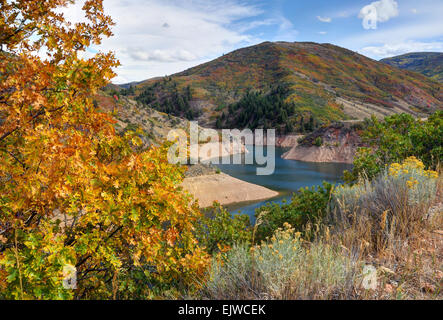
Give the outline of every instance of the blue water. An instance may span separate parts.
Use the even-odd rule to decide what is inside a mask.
[[[222,172],[239,179],[255,184],[263,186],[272,190],[278,191],[280,195],[272,199],[256,202],[243,203],[225,206],[232,214],[237,213],[248,214],[254,220],[255,209],[256,209],[270,202],[282,203],[285,200],[290,200],[292,194],[303,187],[308,187],[320,185],[325,181],[332,183],[342,183],[341,179],[344,170],[349,170],[353,166],[348,164],[326,163],[312,163],[282,159],[281,155],[289,149],[276,148],[275,153],[275,173],[269,176],[260,176],[256,175],[257,164],[245,165],[247,164],[236,165],[232,164],[228,165],[217,165]],[[253,146],[247,146],[248,152],[254,152],[255,150]]]

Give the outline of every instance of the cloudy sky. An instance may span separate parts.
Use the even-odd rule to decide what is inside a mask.
[[[122,65],[117,71],[118,75],[112,82],[117,83],[126,83],[174,73],[213,59],[235,49],[268,41],[310,41],[324,43],[331,43],[357,51],[372,58],[377,59],[413,51],[443,51],[443,0],[382,0],[378,1],[364,0],[105,0],[105,9],[113,18],[117,25],[113,28],[114,37],[105,40],[99,48],[92,47],[89,51],[93,53],[98,50],[115,52]],[[75,8],[69,8],[67,14],[74,19],[78,18]],[[79,6],[82,1],[77,0]]]

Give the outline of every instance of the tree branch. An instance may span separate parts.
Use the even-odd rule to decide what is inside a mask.
[[[31,118],[28,122],[29,123],[36,119],[38,117],[44,114],[45,113],[45,109],[44,107],[40,110],[34,115]],[[13,133],[20,128],[17,125],[14,129],[8,132],[7,132],[0,137],[0,142]],[[55,112],[62,109],[65,106],[61,106],[54,109],[48,110],[48,112]]]
[[[104,243],[105,243],[111,238],[119,231],[124,227],[120,226],[110,234],[104,241]],[[86,262],[88,259],[92,257],[92,256],[93,255],[89,254],[79,262],[76,264],[76,268],[77,268]],[[98,250],[98,245],[97,248]]]

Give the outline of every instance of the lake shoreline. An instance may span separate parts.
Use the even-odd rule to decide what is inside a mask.
[[[278,197],[280,193],[262,186],[241,180],[224,173],[220,173],[218,174],[205,175],[194,177],[189,177],[184,179],[182,186],[185,190],[192,194],[199,204],[200,208],[208,208],[216,201],[223,205],[232,205],[244,202],[250,202],[252,203],[266,200]]]
[[[247,165],[235,165],[231,164],[225,165],[221,164],[217,167],[223,172],[238,179],[273,190],[278,192],[278,196],[270,198],[266,200],[249,203],[244,201],[226,206],[226,209],[233,214],[237,214],[239,210],[243,213],[248,214],[254,221],[255,210],[269,203],[276,203],[281,204],[286,201],[290,201],[293,194],[299,191],[299,189],[307,187],[309,188],[322,185],[324,181],[335,184],[342,183],[343,170],[351,170],[352,165],[344,163],[316,163],[285,159],[281,156],[288,151],[289,148],[275,147],[275,170],[273,174],[268,176],[258,176],[256,173],[258,168],[263,167],[256,163]],[[256,146],[251,145],[247,145],[248,151],[254,154]],[[267,154],[267,149],[264,153]]]
[[[231,214],[236,214],[240,211],[247,214],[254,220],[255,210],[268,203],[282,203],[291,199],[293,193],[297,192],[300,188],[318,186],[324,181],[332,183],[340,183],[343,171],[350,169],[349,164],[332,163],[315,163],[293,160],[288,160],[281,157],[291,148],[285,147],[275,147],[275,173],[269,176],[258,176],[256,173],[259,166],[255,163],[248,165],[220,164],[213,167],[212,172],[203,170],[199,175],[189,175],[181,185],[199,201],[199,205],[202,209],[210,207],[216,201],[223,205]],[[246,145],[246,151],[255,154],[256,145]]]

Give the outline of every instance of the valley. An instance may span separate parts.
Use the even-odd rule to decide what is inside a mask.
[[[203,131],[204,127],[218,130],[222,128],[255,129],[275,128],[277,132],[275,146],[285,148],[279,155],[282,159],[318,163],[352,164],[356,150],[363,145],[359,136],[363,120],[374,116],[379,119],[395,114],[406,113],[418,118],[425,118],[434,111],[443,108],[443,88],[441,84],[423,75],[387,65],[384,61],[378,62],[348,50],[333,45],[312,43],[266,42],[258,45],[237,50],[212,61],[173,75],[119,86],[109,85],[96,98],[98,105],[108,111],[116,111],[116,129],[121,132],[140,129],[142,139],[146,146],[160,144],[166,140],[168,132],[173,129],[182,129],[188,133],[189,121],[197,121]],[[276,198],[278,187],[269,191],[262,179],[258,185],[237,180],[239,176],[229,177],[229,170],[219,174],[213,165],[208,172],[186,177],[183,186],[200,201],[200,207],[210,206],[214,200],[231,207],[234,203],[249,202],[261,203],[262,199]],[[219,144],[219,150],[222,157],[231,156],[236,146]],[[211,161],[211,155],[200,155],[200,161]],[[241,152],[248,152],[246,146],[240,146]],[[339,181],[340,172],[333,181]]]
[[[367,0],[357,1],[316,1],[200,0],[148,1],[2,0],[0,6],[0,303],[6,300],[140,301],[149,318],[158,310],[165,319],[193,316],[244,318],[259,313],[269,319],[283,319],[306,300],[443,300],[443,53],[419,51],[443,50],[440,1]],[[271,304],[272,300],[297,301],[297,305],[287,302]]]

